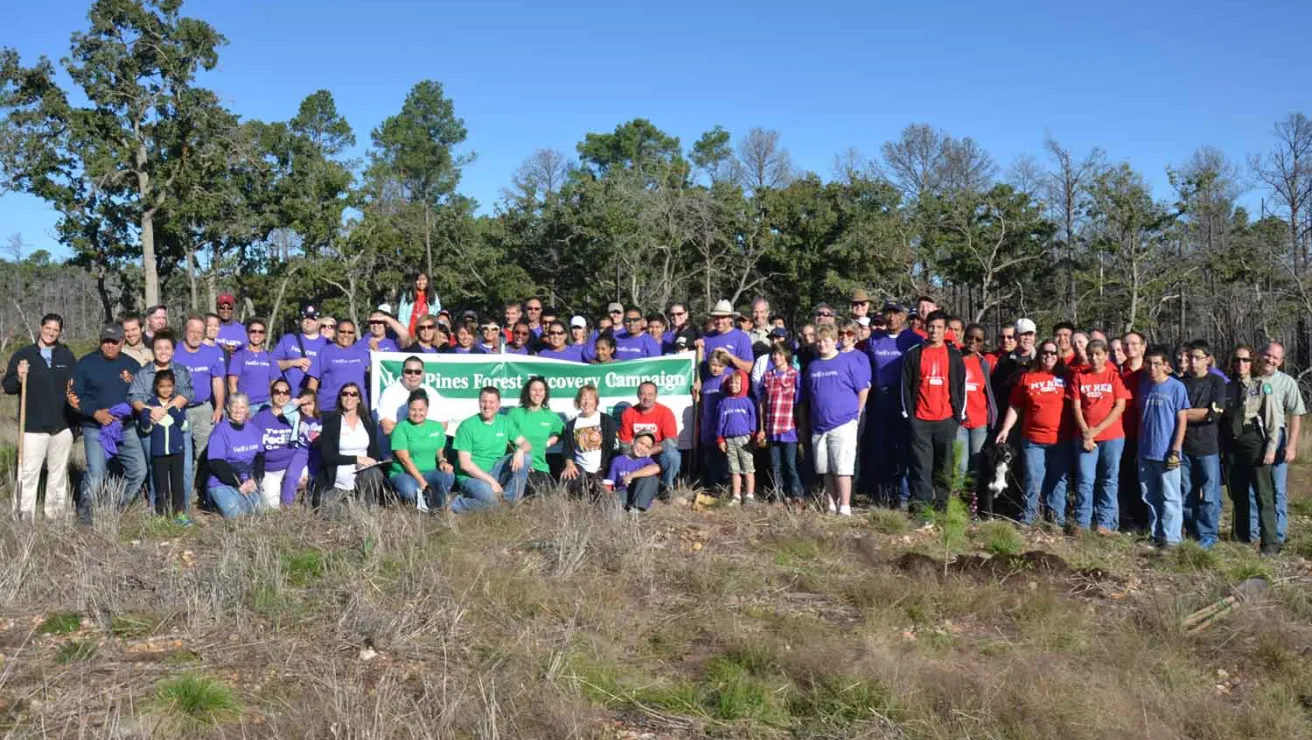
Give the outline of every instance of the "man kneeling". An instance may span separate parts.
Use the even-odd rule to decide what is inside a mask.
[[[499,389],[487,385],[479,393],[479,415],[463,420],[456,433],[453,446],[458,456],[456,489],[461,495],[452,502],[451,509],[453,513],[469,512],[495,507],[501,498],[512,504],[519,501],[523,496],[529,470],[526,460],[531,445],[521,436],[511,439],[511,426],[507,418],[499,414],[501,401]],[[507,450],[513,446],[515,450],[507,455]]]

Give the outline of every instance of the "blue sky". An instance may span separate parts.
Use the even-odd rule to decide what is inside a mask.
[[[1040,157],[1046,131],[1077,153],[1100,145],[1113,161],[1126,160],[1148,176],[1161,198],[1169,195],[1164,168],[1185,161],[1199,145],[1215,145],[1238,162],[1271,146],[1271,124],[1293,111],[1312,112],[1307,85],[1312,68],[1302,35],[1312,20],[1312,3],[1283,3],[1280,8],[1218,0],[1078,3],[992,2],[893,3],[877,2],[439,2],[408,0],[189,0],[183,13],[212,22],[229,40],[218,69],[202,80],[245,119],[286,120],[315,89],[329,89],[356,132],[361,156],[374,126],[397,110],[411,85],[426,78],[441,81],[470,131],[466,149],[478,153],[460,187],[489,210],[519,164],[537,148],[557,148],[571,155],[586,132],[607,131],[633,117],[646,117],[689,147],[702,132],[720,123],[737,136],[754,126],[779,130],[796,166],[829,177],[834,155],[852,146],[870,155],[909,123],[924,122],[976,140],[1004,167],[1026,151]],[[42,53],[57,59],[67,53],[69,34],[85,27],[86,0],[48,0],[40,3],[7,2],[0,44],[16,47],[28,64]],[[20,232],[30,248],[67,254],[50,236],[54,216],[44,204],[25,195],[0,196],[0,240]]]

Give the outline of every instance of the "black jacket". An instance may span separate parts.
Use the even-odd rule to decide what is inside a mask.
[[[914,417],[920,381],[920,368],[921,358],[926,345],[920,344],[907,351],[903,356],[902,379],[902,400],[904,416],[909,419]],[[949,365],[948,372],[950,399],[953,420],[959,423],[964,420],[965,410],[965,366],[960,352],[950,344],[946,344]]]
[[[75,418],[68,402],[77,361],[72,352],[63,343],[56,343],[52,349],[52,360],[49,367],[41,356],[38,346],[34,344],[20,349],[13,354],[0,384],[8,395],[18,395],[22,390],[16,370],[20,361],[27,360],[29,366],[26,419],[26,431],[31,433],[56,434],[70,427],[70,422]]]
[[[609,471],[610,462],[617,451],[617,424],[613,417],[603,411],[599,411],[602,442],[601,449],[601,465],[598,471],[598,475],[605,476]],[[562,455],[565,461],[574,461],[576,452],[575,443],[576,416],[566,424],[561,439]]]
[[[340,412],[326,412],[323,417],[323,428],[318,440],[320,449],[322,463],[317,482],[321,490],[331,489],[336,478],[339,466],[356,464],[357,457],[340,453],[340,440],[342,429],[342,416]],[[377,461],[381,459],[381,455],[376,428],[367,414],[362,414],[360,418],[366,429],[368,436],[367,456]]]

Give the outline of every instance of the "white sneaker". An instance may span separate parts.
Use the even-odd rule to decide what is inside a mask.
[[[836,514],[838,510],[836,502],[831,496],[826,495],[827,509],[830,514]]]
[[[852,513],[850,505],[842,505],[838,510],[838,516],[848,517],[852,516]]]
[[[743,502],[751,502],[755,500],[754,493],[748,491],[743,497]]]

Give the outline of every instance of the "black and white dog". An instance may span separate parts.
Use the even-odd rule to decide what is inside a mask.
[[[1003,497],[1012,482],[1012,471],[1014,467],[1014,450],[1008,445],[991,442],[982,449],[984,479],[979,489],[982,499],[979,514],[980,518],[993,518],[995,511],[995,501]]]

